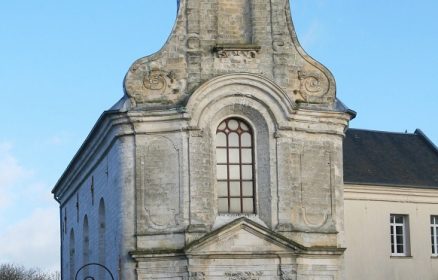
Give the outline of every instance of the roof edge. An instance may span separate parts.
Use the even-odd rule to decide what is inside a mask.
[[[121,113],[119,110],[111,110],[111,109],[103,112],[93,126],[93,127],[69,163],[58,180],[57,181],[51,191],[51,192],[54,196],[63,181],[64,181],[67,176],[69,172],[69,170],[73,168],[73,166],[83,152],[84,152],[91,141],[93,137],[101,126],[102,124],[109,116],[114,115]],[[57,197],[55,196],[56,201]]]
[[[426,135],[422,130],[417,128],[414,133],[416,135],[420,136],[429,146],[430,147],[434,150],[434,152],[438,154],[438,148]]]
[[[344,185],[352,185],[371,186],[391,187],[409,188],[424,189],[438,189],[438,185],[434,186],[418,185],[417,186],[413,185],[393,184],[377,182],[373,183],[357,182],[353,181],[349,181],[344,179]]]

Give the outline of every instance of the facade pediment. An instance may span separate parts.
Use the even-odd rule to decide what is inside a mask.
[[[200,239],[189,244],[186,248],[186,255],[232,255],[263,255],[272,253],[279,254],[285,253],[290,254],[298,254],[304,251],[304,247],[294,242],[289,240],[278,234],[246,218],[240,218],[214,231]]]

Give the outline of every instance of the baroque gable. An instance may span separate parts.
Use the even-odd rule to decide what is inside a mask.
[[[125,91],[133,108],[148,108],[161,109],[184,106],[192,93],[201,85],[212,78],[232,73],[248,73],[265,77],[281,87],[295,104],[317,104],[333,107],[336,102],[336,88],[334,78],[330,71],[307,54],[299,44],[292,22],[289,0],[269,0],[263,1],[241,0],[180,0],[178,4],[178,14],[175,25],[169,38],[164,47],[158,53],[138,59],[130,68],[125,78],[124,85]]]

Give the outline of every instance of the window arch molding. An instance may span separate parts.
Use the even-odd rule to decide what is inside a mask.
[[[201,127],[203,119],[213,111],[217,111],[221,109],[216,107],[226,103],[236,105],[251,106],[264,114],[266,120],[270,120],[277,127],[284,123],[287,123],[289,118],[293,115],[295,103],[280,87],[270,80],[258,75],[243,73],[236,73],[223,75],[212,79],[200,86],[190,97],[186,105],[187,111],[191,116],[189,124],[192,127]]]
[[[210,153],[213,157],[211,167],[202,170],[209,173],[210,183],[204,186],[208,188],[212,188],[210,196],[204,198],[204,203],[216,206],[208,210],[208,215],[199,220],[207,224],[222,224],[218,219],[216,175],[214,138],[217,126],[225,119],[231,117],[239,117],[248,122],[254,130],[255,170],[256,219],[260,219],[267,226],[275,226],[278,222],[278,187],[276,181],[276,166],[270,163],[275,162],[276,152],[276,142],[274,136],[279,127],[287,126],[294,111],[293,102],[282,89],[273,82],[263,77],[251,74],[228,74],[211,79],[196,89],[187,102],[186,109],[190,131],[190,137],[196,137],[189,142],[196,143],[193,147],[196,151],[197,145],[205,145],[210,142],[208,146],[203,146],[204,151],[211,149]],[[193,210],[203,206],[195,204]]]

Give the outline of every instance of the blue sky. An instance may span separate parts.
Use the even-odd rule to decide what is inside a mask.
[[[112,106],[123,95],[122,86],[123,77],[134,60],[159,50],[169,35],[176,15],[176,0],[76,1],[54,0],[0,1],[0,96],[2,101],[0,143],[0,263],[6,261],[56,270],[59,262],[58,214],[57,205],[51,197],[50,191],[101,113]],[[436,18],[438,0],[411,1],[405,0],[369,1],[325,0],[292,0],[293,17],[299,40],[307,52],[330,69],[336,78],[338,97],[349,107],[358,112],[357,118],[351,122],[351,127],[400,132],[422,129],[434,142],[438,144],[438,90],[436,86],[438,58],[438,32]]]

